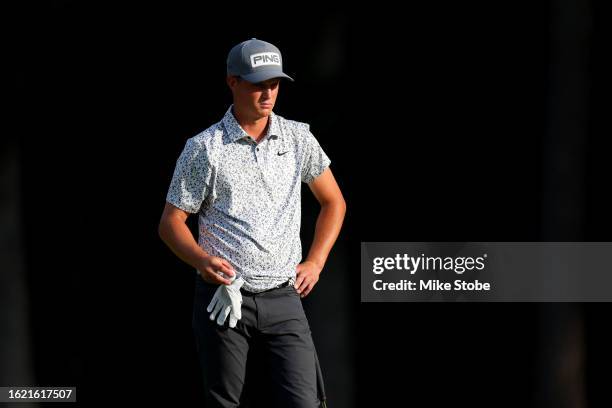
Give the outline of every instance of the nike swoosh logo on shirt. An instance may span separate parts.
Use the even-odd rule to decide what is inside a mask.
[[[280,156],[285,154],[289,152],[287,151],[284,152],[280,153],[282,152],[277,152],[277,155]]]

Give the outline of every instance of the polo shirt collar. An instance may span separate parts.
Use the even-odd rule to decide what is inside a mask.
[[[246,137],[250,137],[239,124],[236,119],[232,112],[233,103],[228,109],[223,118],[222,121],[228,134],[229,138],[232,142]],[[274,112],[270,112],[269,121],[268,131],[264,138],[268,136],[277,138],[281,136],[279,122],[278,118]]]

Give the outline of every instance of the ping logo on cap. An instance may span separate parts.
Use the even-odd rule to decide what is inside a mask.
[[[259,66],[268,65],[276,65],[281,66],[280,57],[278,53],[272,52],[265,52],[251,55],[250,58],[252,68],[255,68]]]

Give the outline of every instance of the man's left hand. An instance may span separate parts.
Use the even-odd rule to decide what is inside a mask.
[[[310,261],[305,261],[305,262],[298,264],[296,268],[296,281],[294,286],[299,294],[301,298],[303,298],[308,295],[316,283],[318,282],[320,273],[322,268],[314,262]]]

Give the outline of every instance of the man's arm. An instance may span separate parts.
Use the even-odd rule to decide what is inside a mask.
[[[233,276],[234,272],[230,264],[221,258],[211,256],[198,245],[193,236],[186,223],[189,213],[166,202],[158,228],[158,232],[161,239],[171,249],[173,253],[183,261],[200,271],[203,279],[211,283],[223,284],[230,285],[230,280],[223,278],[215,272],[221,271],[229,276]]]
[[[339,187],[329,167],[308,185],[315,197],[321,205],[321,209],[317,219],[313,241],[306,259],[298,268],[295,287],[302,297],[306,296],[318,280],[319,275],[340,232],[346,211],[346,204]]]

